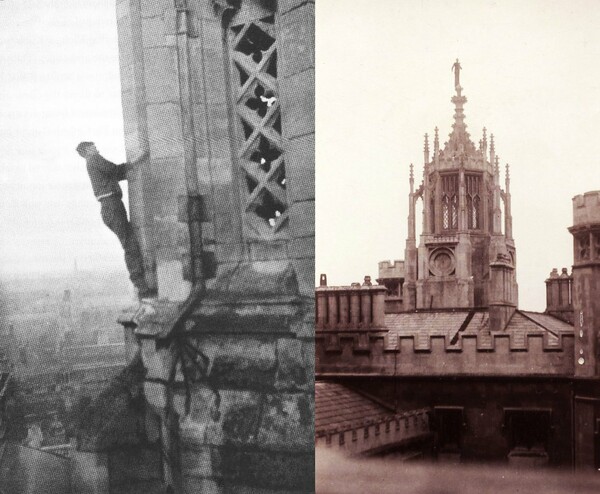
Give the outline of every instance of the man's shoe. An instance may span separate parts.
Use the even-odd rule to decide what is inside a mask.
[[[158,298],[158,292],[155,290],[148,289],[141,292],[138,292],[138,298],[140,302],[146,303],[150,303],[155,302]]]

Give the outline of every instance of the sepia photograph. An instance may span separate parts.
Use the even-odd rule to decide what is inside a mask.
[[[595,149],[600,121],[600,8],[593,1],[414,1],[344,2],[333,0],[317,3],[317,142],[315,435],[317,492],[483,493],[487,492],[596,492],[600,486],[600,423],[598,311],[600,271],[600,174]]]

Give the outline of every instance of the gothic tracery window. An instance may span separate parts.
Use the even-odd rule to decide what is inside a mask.
[[[453,174],[442,176],[442,195],[441,199],[442,211],[442,227],[446,230],[458,228],[458,176]]]
[[[274,14],[263,10],[262,15],[254,18],[243,18],[238,14],[227,29],[229,53],[232,64],[232,79],[234,98],[234,110],[237,118],[238,138],[237,154],[241,176],[242,198],[247,231],[262,238],[283,233],[287,225],[288,207],[286,188],[286,174],[281,135],[281,121],[277,75],[277,58]]]
[[[479,175],[465,175],[466,189],[467,217],[467,225],[469,229],[482,229],[481,202],[481,190],[480,192],[481,181]]]

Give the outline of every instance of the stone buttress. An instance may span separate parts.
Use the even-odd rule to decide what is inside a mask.
[[[314,490],[314,328],[314,1],[206,0],[118,0],[117,5],[125,135],[129,157],[147,149],[150,161],[129,178],[131,217],[143,251],[148,282],[158,288],[159,300],[143,315],[122,317],[132,358],[140,354],[145,370],[143,387],[162,454],[162,482],[176,492],[308,492]]]

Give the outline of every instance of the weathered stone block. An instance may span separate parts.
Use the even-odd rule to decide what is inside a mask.
[[[174,247],[179,245],[179,230],[184,226],[178,222],[176,217],[171,215],[164,217],[154,219],[154,227],[155,245],[158,247]]]
[[[187,477],[208,478],[212,478],[220,476],[220,449],[210,446],[198,446],[191,449],[184,449],[181,454],[181,462],[182,474]]]
[[[314,201],[306,201],[304,202],[293,203],[289,210],[290,222],[290,231],[292,236],[297,238],[300,237],[314,237],[315,227],[314,229],[315,212]]]
[[[166,381],[169,379],[174,363],[175,353],[169,348],[156,349],[156,342],[153,340],[144,339],[141,343],[141,353],[144,365],[146,369],[146,378],[151,379],[158,379]]]
[[[221,390],[214,390],[205,386],[196,385],[192,388],[189,413],[180,420],[180,433],[183,443],[191,446],[196,445],[216,445],[233,444],[238,445],[255,443],[261,408],[261,398],[259,394],[247,391]]]
[[[178,72],[177,67],[177,54],[174,48],[166,47],[157,47],[144,49],[144,60],[146,97],[147,103],[156,103],[173,102],[179,105],[179,82],[177,76]]]
[[[165,298],[172,302],[182,302],[186,300],[191,291],[192,285],[190,281],[184,278],[184,268],[180,253],[176,250],[165,248],[161,248],[157,250],[156,271],[159,295],[160,298]]]
[[[289,241],[288,248],[288,254],[290,258],[299,259],[314,259],[315,255],[315,242],[314,237],[303,237],[301,238],[296,238]]]
[[[315,2],[314,0],[278,0],[278,12],[282,15],[292,10],[300,7],[306,5],[314,10],[314,6]]]
[[[310,200],[314,200],[315,196],[315,150],[314,135],[312,134],[295,139],[286,142],[285,151],[287,186],[288,201],[294,202]]]
[[[159,383],[146,381],[144,384],[144,393],[146,400],[158,413],[166,408],[167,404],[167,392],[166,385]]]
[[[184,175],[182,157],[176,158],[152,159],[150,166],[144,170],[145,205],[148,215],[153,219],[164,217],[172,217],[174,223],[177,219],[178,207],[178,197],[185,191]]]
[[[118,20],[122,20],[121,19],[129,16],[130,14],[129,4],[129,0],[122,0],[117,2],[116,7],[116,15]]]
[[[278,260],[287,259],[287,247],[286,243],[280,242],[252,242],[250,245],[250,256],[252,261]]]
[[[137,448],[133,450],[117,451],[112,452],[109,456],[109,461],[110,481],[111,487],[121,484],[129,480],[141,480],[160,479],[162,475],[160,456],[158,449],[147,449]]]
[[[186,360],[186,367],[191,378],[195,380],[208,379],[219,386],[234,387],[241,389],[259,389],[270,388],[274,382],[276,366],[275,342],[256,338],[223,338],[207,337],[197,339],[193,347],[197,353],[194,361],[191,357]]]
[[[281,97],[282,113],[282,128],[284,136],[289,139],[312,133],[314,133],[314,69],[309,69],[288,78],[279,78],[279,85]]]
[[[258,437],[258,443],[261,448],[268,449],[308,452],[314,450],[314,396],[310,394],[282,394],[280,395],[269,395],[264,406]]]
[[[277,343],[277,357],[278,367],[275,385],[278,390],[282,390],[293,391],[301,389],[307,390],[310,382],[307,378],[306,359],[304,355],[304,348],[301,341],[296,339],[279,339]]]
[[[222,466],[223,474],[228,480],[223,483],[228,492],[239,492],[239,486],[252,487],[256,489],[273,489],[279,492],[290,490],[314,492],[314,453],[306,454],[287,454],[283,452],[243,451],[227,448],[222,451]]]
[[[142,39],[144,48],[149,48],[161,46],[172,46],[174,41],[174,36],[165,35],[165,28],[164,19],[161,17],[154,17],[142,19]]]
[[[139,119],[145,118],[145,115],[140,112],[139,109],[134,91],[124,91],[121,96],[124,125],[124,129],[126,133],[137,132]]]
[[[280,16],[280,20],[279,45],[281,50],[280,75],[286,77],[301,72],[309,68],[314,68],[315,64],[315,31],[314,33],[315,22],[314,5],[306,3]]]
[[[315,263],[314,259],[293,259],[292,262],[297,278],[299,291],[302,296],[313,299],[314,295],[314,265]]]
[[[162,103],[160,104],[148,104],[147,109],[148,128],[150,143],[150,149],[152,160],[156,159],[172,157],[182,157],[184,152],[183,145],[183,139],[181,129],[181,114],[178,105],[171,103]]]
[[[216,481],[211,479],[191,477],[184,477],[183,482],[183,492],[186,494],[196,494],[200,493],[205,494],[222,494],[225,492],[220,484]]]
[[[173,9],[174,7],[172,0],[147,0],[140,2],[141,6],[141,13],[143,17],[162,16],[166,9]]]
[[[215,214],[214,218],[215,240],[220,243],[230,243],[239,242],[241,226],[240,224],[241,218],[239,210],[236,205],[235,193],[234,189],[235,185],[231,182],[229,186],[224,186],[216,183],[214,187],[214,205],[215,211],[219,211],[220,214]]]
[[[228,243],[224,243],[220,242],[215,237],[215,254],[217,261],[219,265],[224,264],[229,264],[237,262],[242,258],[242,254],[244,250],[243,244],[234,242]]]
[[[239,265],[234,275],[228,280],[223,280],[227,285],[223,287],[224,295],[229,295],[233,301],[239,300],[240,295],[246,296],[263,297],[283,295],[288,296],[297,295],[298,291],[297,285],[296,274],[288,260],[274,260],[270,261],[255,261],[251,263],[244,263]]]

